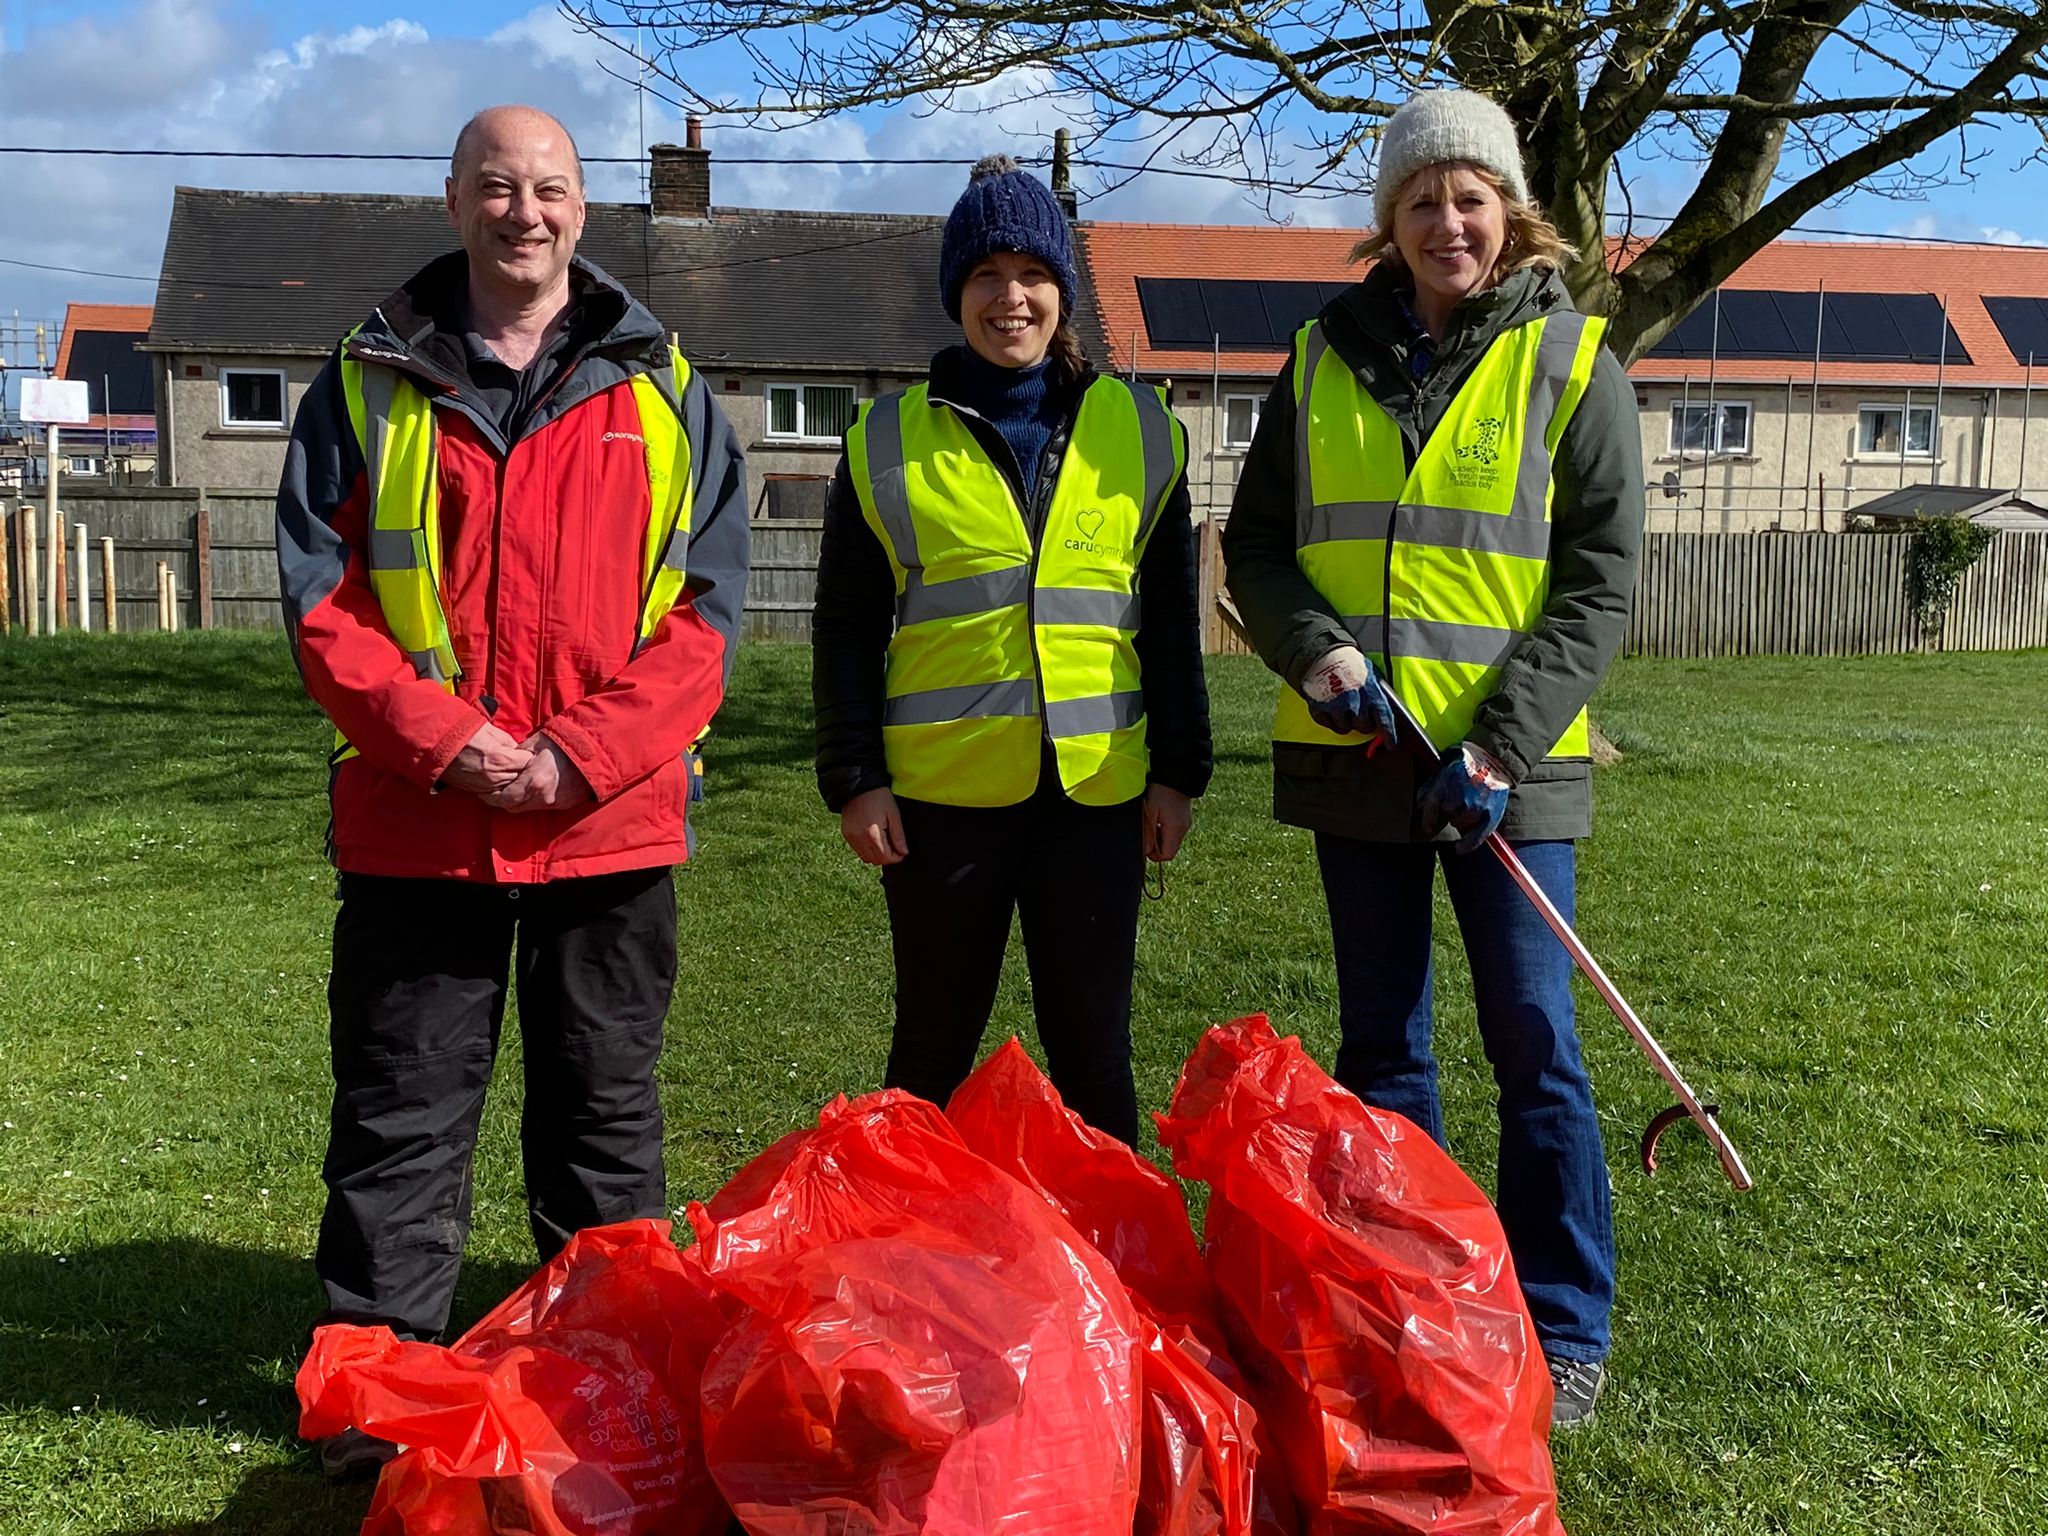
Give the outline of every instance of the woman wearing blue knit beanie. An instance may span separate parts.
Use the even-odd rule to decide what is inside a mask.
[[[1212,768],[1183,432],[1158,390],[1093,373],[1071,322],[1078,286],[1071,230],[1050,190],[1004,155],[982,159],[946,223],[939,252],[938,297],[964,339],[934,356],[927,382],[869,403],[850,431],[828,501],[812,630],[816,760],[820,789],[853,853],[881,870],[896,963],[895,1022],[885,1081],[943,1105],[972,1068],[993,1006],[1013,915],[1021,919],[1035,1018],[1050,1077],[1068,1106],[1094,1126],[1135,1145],[1138,1129],[1129,1019],[1144,862],[1174,859]]]
[[[1222,540],[1231,591],[1258,652],[1283,679],[1273,730],[1275,817],[1313,832],[1335,949],[1341,1037],[1334,1075],[1367,1102],[1401,1114],[1445,1142],[1433,1044],[1432,895],[1440,872],[1469,960],[1479,1034],[1498,1089],[1497,1206],[1555,1389],[1552,1422],[1563,1427],[1591,1420],[1609,1352],[1616,1255],[1604,1147],[1576,1031],[1569,957],[1483,844],[1496,828],[1567,917],[1574,911],[1576,841],[1592,832],[1592,772],[1586,703],[1623,640],[1646,514],[1634,393],[1598,318],[1577,314],[1560,272],[1571,253],[1531,199],[1515,125],[1499,104],[1466,89],[1418,92],[1385,123],[1379,145],[1375,232],[1352,255],[1375,265],[1303,328],[1260,416]],[[1399,695],[1428,739],[1374,751],[1395,730],[1385,689]]]

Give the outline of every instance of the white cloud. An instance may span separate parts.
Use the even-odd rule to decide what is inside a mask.
[[[2048,245],[2048,239],[2026,236],[2015,230],[2004,227],[1980,226],[1979,234],[1982,239],[1999,244],[2035,247]]]

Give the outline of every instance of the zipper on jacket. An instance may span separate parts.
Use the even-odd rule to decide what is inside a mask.
[[[1028,639],[1040,712],[1042,745],[1052,745],[1041,657],[1036,636],[1035,588],[1045,524],[1056,487],[1057,475],[1084,397],[1094,375],[1084,375],[1069,411],[1065,411],[1040,458],[1036,491],[1030,497],[1025,496],[1022,470],[1008,442],[988,419],[968,408],[949,401],[943,402],[966,422],[979,424],[993,441],[983,440],[982,445],[1007,481],[1029,544],[1026,600]]]

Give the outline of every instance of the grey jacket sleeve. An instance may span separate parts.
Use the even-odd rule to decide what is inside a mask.
[[[1297,561],[1295,518],[1295,413],[1291,357],[1267,397],[1233,497],[1231,513],[1220,539],[1226,566],[1225,583],[1257,654],[1291,686],[1297,688],[1310,665],[1336,647],[1356,643],[1301,570]]]
[[[681,402],[684,426],[692,446],[693,501],[692,524],[686,559],[686,585],[697,611],[724,640],[724,685],[729,686],[738,647],[750,558],[749,491],[744,455],[734,431],[699,374],[693,372]]]
[[[1639,428],[1632,389],[1620,361],[1603,348],[1586,393],[1561,442],[1555,464],[1550,589],[1542,619],[1506,662],[1494,692],[1480,707],[1468,738],[1498,758],[1514,781],[1521,781],[1544,757],[1588,701],[1623,642],[1642,547],[1645,509]]]

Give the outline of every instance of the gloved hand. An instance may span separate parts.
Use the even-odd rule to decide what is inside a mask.
[[[1389,747],[1397,743],[1396,719],[1371,661],[1356,646],[1338,646],[1311,664],[1302,682],[1302,692],[1312,719],[1321,727],[1339,734],[1357,733],[1381,737]]]
[[[1468,742],[1445,752],[1433,777],[1422,789],[1418,799],[1424,835],[1432,839],[1448,825],[1463,834],[1455,846],[1459,853],[1468,854],[1480,847],[1499,825],[1507,805],[1510,783],[1499,762],[1484,750]]]

